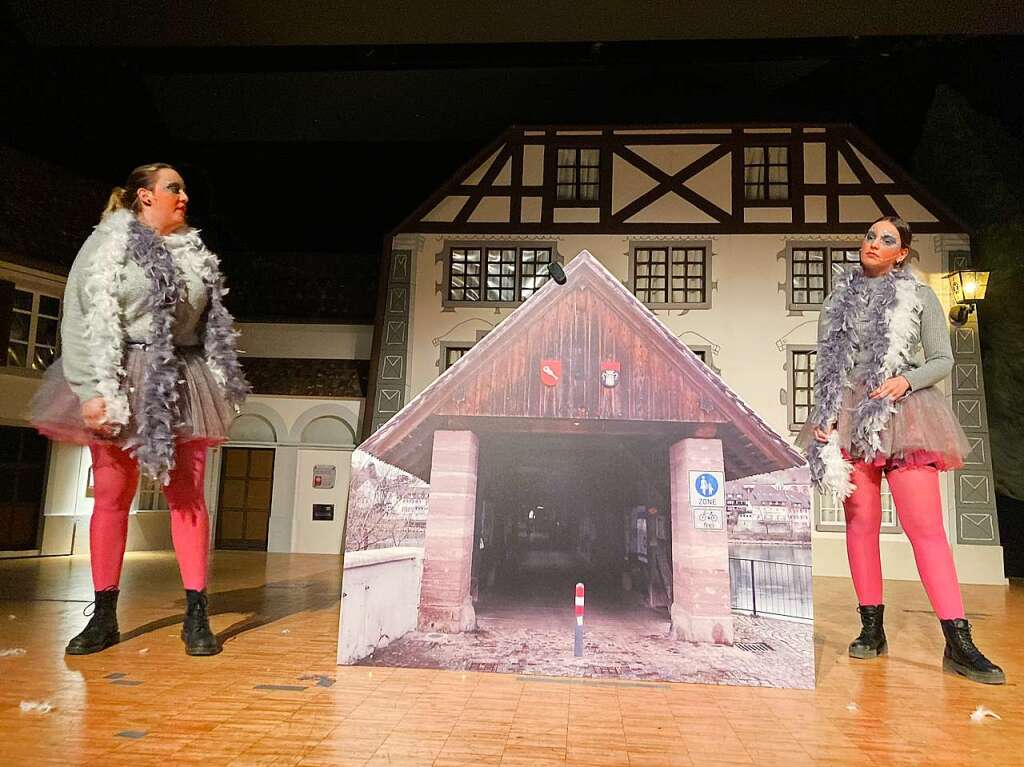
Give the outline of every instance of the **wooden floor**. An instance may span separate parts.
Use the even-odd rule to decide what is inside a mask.
[[[119,615],[125,642],[100,654],[75,658],[63,656],[65,641],[85,623],[80,611],[91,599],[88,561],[81,557],[0,561],[0,651],[24,648],[25,654],[0,656],[0,765],[129,766],[161,765],[525,765],[1024,765],[1024,587],[966,587],[965,594],[980,648],[1008,671],[1009,686],[986,687],[940,672],[941,635],[918,583],[887,583],[889,656],[877,661],[851,661],[845,651],[858,626],[850,584],[842,579],[815,579],[817,690],[807,691],[653,683],[591,682],[452,672],[335,666],[340,561],[335,557],[217,552],[212,584],[215,630],[226,639],[225,653],[213,658],[185,657],[178,634],[183,602],[172,556],[163,553],[127,556]],[[969,715],[981,704],[1003,717],[973,724]],[[20,711],[22,701],[51,703],[49,713]]]

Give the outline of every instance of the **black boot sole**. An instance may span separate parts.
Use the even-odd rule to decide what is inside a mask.
[[[97,653],[117,644],[120,642],[120,633],[107,637],[102,644],[83,647],[73,647],[69,644],[65,649],[65,654],[78,656],[83,655],[88,655]]]
[[[963,676],[974,682],[992,685],[1002,685],[1006,683],[1005,674],[1001,671],[994,673],[989,673],[979,672],[969,667],[959,663],[950,658],[943,657],[943,670]]]
[[[210,648],[195,648],[186,646],[185,650],[187,655],[199,657],[212,656],[222,653],[222,647]]]
[[[856,650],[852,647],[849,648],[849,657],[857,659],[873,659],[885,654],[887,654],[887,642],[883,642],[877,649],[873,649],[867,648],[863,650]]]
[[[185,638],[184,633],[182,633],[181,638],[184,643],[185,641],[185,651],[187,655],[198,657],[213,656],[221,653],[223,649],[218,643],[215,647],[203,647],[189,646]]]

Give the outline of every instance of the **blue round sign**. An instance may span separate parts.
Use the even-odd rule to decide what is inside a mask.
[[[710,498],[716,495],[718,491],[718,481],[712,474],[704,473],[698,476],[695,481],[695,488],[700,496]]]

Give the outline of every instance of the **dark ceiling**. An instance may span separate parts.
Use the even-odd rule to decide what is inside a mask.
[[[259,255],[267,274],[285,273],[281,261],[302,263],[310,284],[331,285],[311,264],[352,275],[345,290],[366,286],[385,234],[475,152],[510,124],[661,123],[835,121],[856,123],[904,165],[910,161],[937,86],[948,85],[970,98],[973,107],[1020,134],[1024,107],[1017,96],[1024,69],[1024,23],[1019,3],[938,4],[870,1],[831,5],[793,0],[764,3],[665,2],[521,3],[305,3],[251,2],[114,4],[10,0],[0,7],[0,142],[112,187],[135,165],[161,159],[183,169],[192,197],[191,216],[238,271]]]
[[[184,3],[174,0],[150,0],[144,4],[117,2],[67,2],[63,0],[8,0],[11,20],[24,40],[32,45],[137,46],[314,46],[531,43],[800,38],[870,36],[1010,34],[1024,32],[1021,4],[1012,0],[973,0],[959,3],[906,0],[861,0],[856,3],[823,3],[818,0],[774,0],[767,2],[704,0],[652,0],[595,0],[575,3],[544,0],[493,0],[416,2],[412,0],[377,0],[373,2],[310,0],[300,4],[270,0],[221,0],[215,3]]]

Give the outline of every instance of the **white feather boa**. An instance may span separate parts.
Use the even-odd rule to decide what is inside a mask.
[[[130,416],[129,401],[123,385],[125,375],[124,360],[125,338],[118,289],[123,279],[128,256],[127,251],[129,227],[135,216],[130,210],[122,209],[104,216],[95,230],[102,238],[84,278],[83,289],[89,301],[84,317],[85,334],[90,350],[93,377],[98,383],[96,388],[106,403],[108,422],[120,426],[127,424]],[[211,302],[217,302],[228,291],[223,287],[218,257],[205,246],[197,230],[189,228],[164,237],[165,246],[177,263],[199,275],[211,293]],[[216,354],[205,354],[205,361],[216,381],[228,395],[241,384],[228,380],[236,376],[227,369],[235,360],[233,347],[228,365]],[[236,333],[232,333],[229,342],[232,346]]]
[[[221,279],[218,257],[205,246],[197,230],[191,228],[178,232],[165,236],[165,245],[176,262],[187,264],[191,270],[200,276],[204,284],[210,289],[215,289],[220,285]],[[222,390],[227,386],[227,373],[217,359],[207,356],[206,360],[208,368]],[[221,289],[221,295],[228,293],[226,289]]]
[[[129,225],[134,215],[128,210],[119,210],[104,217],[94,230],[103,237],[83,280],[83,290],[88,298],[88,305],[84,317],[84,335],[89,345],[94,378],[98,382],[96,388],[105,401],[107,422],[121,427],[128,423],[130,411],[127,395],[122,386],[124,375],[124,333],[121,310],[116,291],[124,276]]]
[[[884,380],[899,375],[912,365],[914,346],[918,339],[923,305],[918,290],[921,282],[909,272],[906,277],[895,281],[895,297],[884,318],[886,347],[880,363],[879,377]],[[854,465],[843,456],[837,432],[833,431],[826,443],[817,448],[817,459],[821,461],[820,476],[817,482],[819,489],[843,500],[849,497],[855,489],[850,479]],[[869,447],[876,453],[882,449],[881,435],[897,406],[891,401],[885,410],[878,408],[860,424],[862,434],[866,434]],[[834,306],[845,306],[843,291],[851,290],[852,280],[848,279],[838,283],[830,302]],[[855,317],[829,316],[828,321],[839,327],[853,327]],[[852,371],[853,358],[847,360],[840,385],[845,387]],[[818,414],[819,422],[836,422],[839,413]],[[829,350],[819,349],[819,361]],[[826,382],[819,378],[819,386]]]
[[[853,469],[853,464],[843,456],[838,437],[838,432],[834,430],[829,436],[827,442],[820,448],[820,455],[824,468],[824,473],[819,482],[821,490],[830,492],[834,496],[843,500],[847,498],[853,493],[855,486],[851,480]]]

